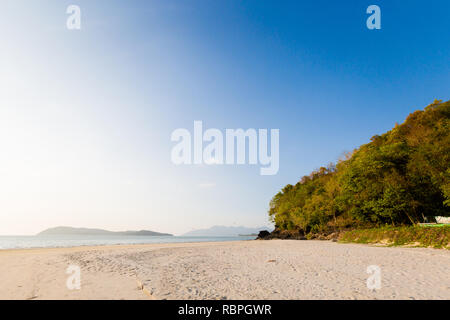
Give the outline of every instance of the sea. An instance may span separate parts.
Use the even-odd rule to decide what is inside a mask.
[[[0,249],[48,248],[69,247],[85,246],[108,245],[133,244],[147,244],[170,243],[206,242],[234,241],[247,240],[252,240],[256,238],[255,236],[228,236],[218,237],[206,236],[202,237],[198,236],[195,237],[191,236],[126,236],[82,235],[37,235],[35,236],[0,236]]]

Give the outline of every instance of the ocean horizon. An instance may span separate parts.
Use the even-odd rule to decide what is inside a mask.
[[[204,242],[236,241],[245,240],[253,240],[257,236],[147,236],[95,235],[33,235],[29,236],[0,236],[0,250],[9,249],[51,248],[59,248],[85,246],[118,245],[173,243]]]

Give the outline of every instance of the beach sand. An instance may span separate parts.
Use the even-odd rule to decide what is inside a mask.
[[[445,250],[418,248],[380,247],[352,244],[343,244],[325,241],[308,241],[272,240],[268,241],[252,241],[131,245],[44,249],[0,250],[0,299],[450,299],[450,251]],[[69,265],[78,265],[81,271],[81,290],[68,290],[66,283],[68,276],[65,271]],[[369,265],[379,266],[381,271],[381,288],[377,290],[368,290],[366,282],[371,275],[366,272]]]

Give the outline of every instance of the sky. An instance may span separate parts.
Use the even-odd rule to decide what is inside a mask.
[[[423,108],[435,99],[450,100],[450,2],[446,0],[261,1],[87,0],[53,1],[3,0],[0,8],[0,235],[28,235],[55,226],[93,227],[119,231],[146,229],[177,234],[217,225],[258,227],[269,224],[267,212],[270,200],[284,185],[295,183],[313,170],[339,159],[343,153],[370,141],[371,136],[383,133],[404,120],[410,112]],[[192,132],[195,120],[202,121],[205,128],[230,129],[279,129],[279,172],[275,175],[261,176],[256,165],[176,165],[171,161],[172,131],[183,127]],[[374,4],[381,8],[381,30],[369,30],[366,25],[368,6]],[[81,30],[69,30],[66,25],[69,5],[78,5],[81,10]]]

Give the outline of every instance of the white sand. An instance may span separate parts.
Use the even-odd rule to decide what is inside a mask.
[[[273,241],[249,241],[210,243],[161,244],[88,247],[53,249],[9,250],[0,251],[0,299],[219,299],[450,299],[450,251],[446,250],[415,248],[392,248],[350,244],[341,244],[324,241]],[[81,269],[81,290],[67,290],[65,269],[70,265],[79,265]],[[365,272],[369,265],[378,265],[381,269],[381,290],[368,290],[366,283],[369,274]],[[144,285],[144,290],[138,289],[137,280]]]

